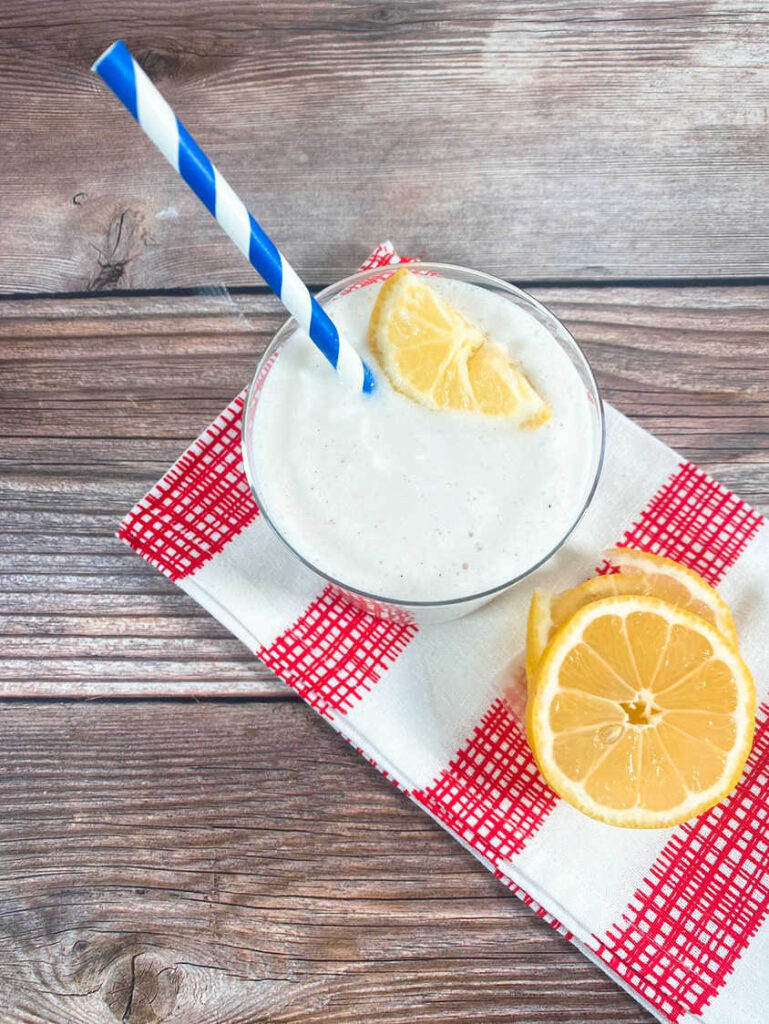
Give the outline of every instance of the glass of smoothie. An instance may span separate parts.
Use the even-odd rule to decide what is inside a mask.
[[[407,267],[438,298],[433,305],[466,326],[470,346],[488,339],[493,358],[509,360],[524,388],[519,415],[488,415],[473,409],[431,407],[420,402],[420,393],[384,372],[388,361],[378,349],[372,316],[381,288],[400,268],[363,271],[327,288],[316,296],[346,339],[354,345],[377,376],[374,394],[355,393],[343,386],[332,368],[291,319],[279,330],[259,363],[247,397],[243,421],[244,466],[260,511],[289,550],[316,574],[370,614],[424,624],[464,616],[529,576],[563,545],[587,509],[598,482],[605,447],[602,403],[591,368],[571,334],[550,311],[520,289],[489,275],[463,267],[422,262]],[[450,405],[453,390],[466,384],[467,365],[462,365],[441,392]],[[490,388],[482,399],[494,405],[497,395]],[[412,377],[415,388],[423,387],[416,370]]]

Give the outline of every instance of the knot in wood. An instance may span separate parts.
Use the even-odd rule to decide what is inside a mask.
[[[167,958],[153,951],[124,954],[112,964],[110,972],[103,989],[105,1003],[115,1019],[123,1024],[161,1024],[171,1016],[176,1006],[180,983],[180,975],[172,958]]]

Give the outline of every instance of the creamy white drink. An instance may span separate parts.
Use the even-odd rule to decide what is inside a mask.
[[[367,344],[369,318],[381,284],[370,285],[335,298],[326,308],[340,331],[359,350],[378,377],[373,395],[352,393],[341,385],[332,368],[302,334],[287,339],[265,380],[255,410],[250,454],[262,507],[281,535],[306,561],[343,584],[370,594],[401,602],[438,602],[478,594],[508,582],[540,561],[562,540],[584,502],[594,474],[595,431],[587,391],[572,362],[546,328],[507,296],[462,281],[433,277],[429,285],[507,352],[552,410],[550,420],[533,430],[502,419],[467,412],[428,409],[393,388]]]

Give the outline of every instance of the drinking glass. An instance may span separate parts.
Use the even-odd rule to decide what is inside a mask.
[[[288,320],[276,334],[259,362],[247,395],[242,426],[245,471],[261,514],[286,546],[306,567],[365,612],[384,618],[421,625],[449,620],[466,615],[518,584],[547,562],[564,544],[586,511],[595,493],[603,462],[605,439],[605,425],[601,397],[588,360],[566,327],[544,306],[521,289],[485,273],[459,266],[421,261],[411,268],[468,283],[502,296],[528,313],[546,328],[571,361],[585,389],[589,406],[590,438],[584,456],[588,464],[585,488],[580,500],[576,502],[570,522],[553,547],[544,554],[538,552],[529,566],[493,588],[445,600],[425,601],[408,601],[393,593],[369,593],[356,588],[343,579],[335,578],[314,565],[298,547],[286,541],[260,494],[259,454],[254,437],[254,422],[260,394],[283,345],[299,327],[294,319]],[[399,267],[395,266],[359,272],[326,288],[315,297],[324,307],[332,305],[335,299],[353,289],[374,285],[392,275]]]

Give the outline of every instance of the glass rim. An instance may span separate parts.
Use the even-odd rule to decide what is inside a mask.
[[[369,592],[345,582],[318,567],[298,551],[283,535],[261,501],[249,460],[248,449],[246,442],[248,414],[255,385],[268,361],[285,340],[284,335],[300,328],[295,319],[291,316],[277,330],[258,362],[247,391],[241,419],[242,454],[245,473],[259,512],[280,541],[303,564],[318,576],[344,591],[348,591],[367,601],[409,609],[447,608],[491,599],[532,575],[561,549],[579,524],[591,503],[600,479],[605,458],[606,436],[606,423],[603,402],[590,362],[579,344],[568,329],[550,309],[523,289],[485,272],[459,265],[429,261],[420,261],[415,263],[395,264],[365,269],[332,284],[315,294],[316,300],[323,304],[323,300],[368,279],[396,271],[401,266],[439,271],[457,271],[472,275],[531,303],[547,319],[554,321],[572,343],[581,361],[595,401],[599,427],[599,449],[592,480],[578,512],[556,544],[532,565],[512,578],[480,592],[439,600],[409,600]]]

